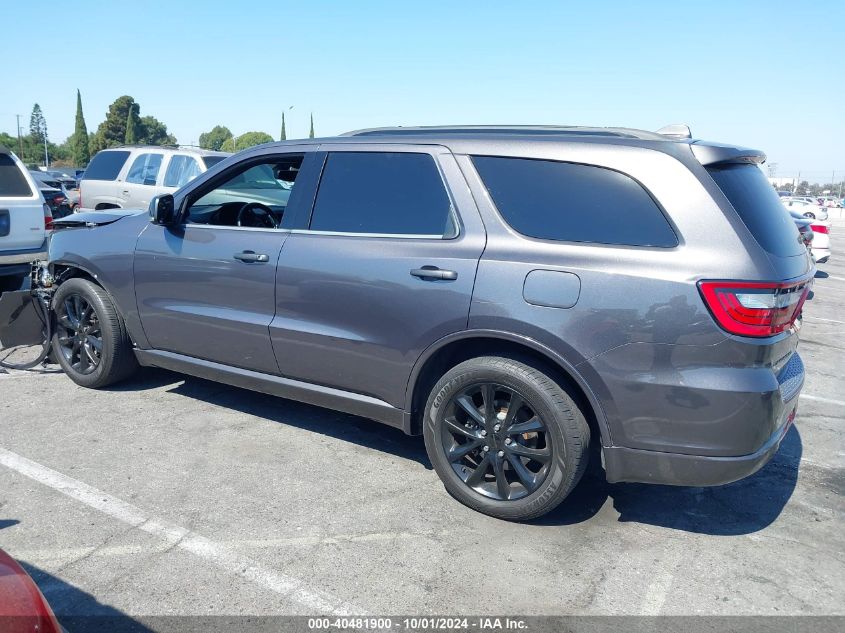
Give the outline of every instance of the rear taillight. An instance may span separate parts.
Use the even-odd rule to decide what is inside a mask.
[[[800,313],[803,304],[809,290],[808,279],[797,282],[782,283],[756,282],[710,281],[699,281],[699,289],[709,309],[719,325],[729,333],[744,336],[760,337],[773,336],[791,327]]]
[[[825,234],[829,234],[829,227],[821,224],[815,225],[811,224],[811,229],[816,233]]]
[[[53,218],[52,213],[49,206],[45,203],[43,206],[44,216],[44,227],[47,232],[53,229]]]

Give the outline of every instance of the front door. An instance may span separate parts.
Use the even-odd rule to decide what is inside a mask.
[[[135,259],[136,298],[144,331],[153,348],[270,374],[278,374],[278,368],[269,337],[269,327],[275,311],[275,287],[276,265],[288,234],[284,220],[295,203],[296,181],[305,155],[276,154],[249,158],[198,184],[196,189],[185,195],[182,203],[184,222],[177,227],[148,226],[139,238]]]
[[[277,307],[270,333],[282,375],[378,398],[397,407],[404,406],[405,390],[414,364],[427,347],[442,337],[466,328],[477,264],[485,243],[484,231],[476,209],[452,155],[445,148],[347,145],[319,149],[328,151],[310,219],[292,232],[281,255],[277,279]]]

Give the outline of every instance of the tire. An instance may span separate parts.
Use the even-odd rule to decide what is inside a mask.
[[[515,360],[499,357],[479,357],[464,362],[449,370],[432,389],[423,414],[423,433],[429,458],[449,493],[463,504],[482,513],[502,519],[517,521],[529,520],[547,513],[560,504],[576,486],[585,471],[589,456],[590,432],[585,417],[566,390],[539,369]],[[479,481],[478,473],[483,468],[486,472]]]
[[[132,344],[124,323],[107,293],[100,287],[85,279],[74,278],[62,284],[54,296],[55,331],[52,339],[53,353],[58,363],[69,377],[77,384],[86,388],[99,389],[128,378],[138,367],[132,348]],[[77,352],[73,352],[74,339],[80,340],[71,333],[80,331],[72,327],[74,306],[86,305],[90,308],[90,317],[80,321],[88,330],[77,335],[86,339]],[[98,353],[93,343],[99,334],[99,349]],[[79,311],[76,317],[89,313],[87,308]],[[93,358],[98,358],[97,366],[91,367]]]

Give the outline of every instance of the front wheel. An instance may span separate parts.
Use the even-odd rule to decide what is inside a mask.
[[[100,287],[88,280],[76,278],[61,284],[53,299],[53,309],[55,316],[55,331],[52,338],[53,354],[65,373],[80,386],[97,389],[110,385],[126,378],[134,372],[137,366],[130,339],[123,321],[107,293]]]
[[[429,458],[448,491],[462,503],[485,514],[508,520],[525,520],[541,516],[556,507],[572,490],[581,478],[587,463],[590,432],[584,416],[567,392],[547,375],[536,368],[511,359],[496,357],[480,357],[463,362],[446,373],[432,390],[424,414],[424,437]]]

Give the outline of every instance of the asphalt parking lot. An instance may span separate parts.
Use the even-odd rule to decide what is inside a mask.
[[[813,298],[806,306],[800,348],[808,372],[796,422],[774,460],[752,478],[723,487],[707,489],[605,483],[594,469],[561,507],[537,523],[513,524],[479,515],[449,498],[426,458],[422,440],[367,420],[162,371],[146,370],[128,383],[103,392],[82,390],[59,373],[0,373],[0,546],[26,566],[59,616],[110,615],[131,619],[157,615],[368,613],[373,614],[632,614],[845,615],[845,287],[845,220],[834,224],[833,261],[819,266]]]

